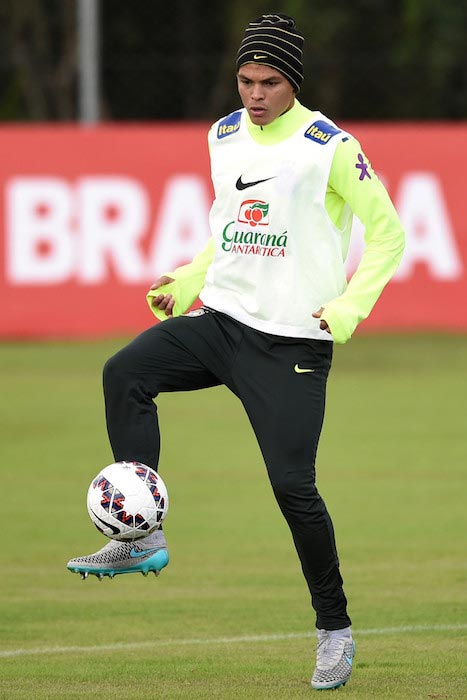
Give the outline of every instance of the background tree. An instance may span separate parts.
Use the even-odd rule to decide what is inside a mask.
[[[300,97],[306,105],[318,107],[335,119],[464,119],[467,115],[467,83],[465,35],[467,4],[454,0],[358,0],[351,3],[346,0],[282,0],[279,9],[295,17],[305,36],[305,80]],[[213,119],[240,106],[235,85],[235,56],[246,24],[264,12],[278,11],[278,3],[267,0],[230,0],[224,4],[214,0],[131,0],[100,0],[101,34],[101,112],[107,120]],[[0,7],[0,42],[4,50],[0,56],[0,120],[40,121],[77,119],[77,0],[4,0]]]
[[[4,119],[39,120],[57,119],[62,120],[73,120],[76,116],[76,20],[75,3],[57,0],[20,0],[4,0],[0,12],[0,32],[1,44],[5,49],[0,68],[0,117]]]

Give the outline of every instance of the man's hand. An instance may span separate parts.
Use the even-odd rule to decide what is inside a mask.
[[[175,300],[171,294],[164,294],[162,293],[157,296],[153,297],[151,304],[156,307],[162,311],[164,311],[166,316],[170,317],[173,313],[173,309],[175,302]],[[174,281],[173,279],[167,276],[160,276],[150,288],[150,290],[155,290],[162,286],[166,285]]]
[[[331,330],[326,322],[323,318],[320,322],[320,330],[324,330],[330,334],[331,334]],[[321,318],[324,309],[322,306],[319,311],[313,313],[312,316],[315,318]]]

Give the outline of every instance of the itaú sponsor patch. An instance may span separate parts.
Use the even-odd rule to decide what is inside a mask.
[[[222,139],[229,136],[234,133],[238,131],[240,127],[241,117],[241,111],[237,110],[226,117],[218,124],[217,135],[217,139]]]
[[[270,230],[269,219],[269,204],[261,200],[250,199],[243,202],[240,206],[237,220],[229,222],[223,229],[221,246],[222,250],[228,253],[242,255],[252,255],[264,257],[285,257],[287,244],[287,231],[276,233]]]
[[[321,145],[325,145],[337,134],[341,133],[341,130],[334,126],[322,120],[319,120],[315,122],[305,131],[304,136]]]

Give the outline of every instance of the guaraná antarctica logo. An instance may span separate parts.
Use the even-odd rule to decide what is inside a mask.
[[[222,235],[222,249],[226,252],[245,255],[256,255],[264,257],[285,257],[285,250],[287,243],[287,232],[285,231],[279,235],[270,233],[268,229],[269,225],[269,204],[261,200],[249,199],[241,203],[236,222],[232,221],[225,226]]]

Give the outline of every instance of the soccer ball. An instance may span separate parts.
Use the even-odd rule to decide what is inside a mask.
[[[139,462],[129,462],[123,461],[111,464],[100,471],[90,484],[87,496],[87,506],[90,517],[97,529],[109,538],[124,541],[132,541],[145,537],[160,527],[167,514],[169,503],[167,489],[160,475],[149,467]]]

